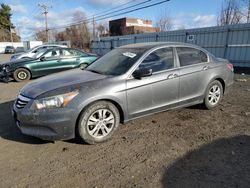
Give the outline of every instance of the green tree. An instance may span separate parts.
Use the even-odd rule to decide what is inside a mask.
[[[12,25],[11,19],[12,13],[11,15],[11,10],[10,6],[2,3],[0,6],[0,24],[1,28],[6,29],[14,28],[13,23]]]

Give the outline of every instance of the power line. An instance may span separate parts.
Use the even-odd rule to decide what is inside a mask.
[[[88,20],[92,20],[94,16],[96,19],[96,16],[98,16],[111,11],[116,9],[119,8],[123,7],[129,4],[134,3],[139,0],[132,0],[128,2],[120,5],[118,6],[116,6],[110,9],[108,9],[104,11],[93,14],[90,16],[86,18],[83,19]],[[68,23],[64,25],[67,25],[79,23],[79,21],[72,22],[72,21],[70,22],[66,22]],[[119,2],[123,1],[121,0],[119,1],[117,2]]]
[[[67,25],[62,26],[58,26],[60,27],[59,29],[61,28],[68,27],[72,25],[77,25],[81,23],[88,23],[93,20],[93,16],[96,22],[97,20],[95,19],[99,18],[99,19],[104,16],[105,16],[118,12],[128,9],[136,7],[146,3],[148,3],[153,0],[147,0],[142,2],[141,2],[128,7],[124,8],[114,11],[104,14],[98,16],[94,15],[91,17],[75,22],[73,22]],[[50,28],[50,30],[54,30],[54,28]],[[127,4],[126,2],[126,5],[130,3],[129,1]]]
[[[95,16],[108,12],[109,12],[118,8],[120,8],[131,3],[133,3],[138,0],[132,0],[128,2],[120,5],[118,6],[116,6],[112,8],[105,11],[94,14],[92,15]],[[118,2],[120,2],[119,0]]]
[[[134,9],[126,11],[112,15],[110,15],[105,17],[101,16],[103,17],[98,16],[101,18],[94,20],[97,21],[98,21],[106,19],[112,17],[114,17],[129,13],[144,9],[152,7],[157,5],[162,4],[171,0],[164,0],[162,1],[148,5]],[[66,28],[72,26],[81,25],[79,24],[85,23],[89,23],[92,21],[88,19],[86,19],[79,21],[79,22],[68,25],[58,27],[54,28],[50,28],[49,30],[54,30]],[[152,0],[148,0],[148,2],[150,1]]]
[[[131,10],[120,13],[110,16],[109,16],[95,20],[98,21],[104,19],[111,18],[109,17],[114,17],[129,13],[144,9],[149,8],[153,6],[154,6],[165,3],[166,2],[171,1],[169,0],[166,0],[162,1],[152,4],[138,8]]]

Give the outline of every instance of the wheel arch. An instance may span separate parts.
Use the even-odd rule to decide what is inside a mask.
[[[225,92],[225,81],[220,77],[216,77],[209,82],[211,83],[213,81],[217,80],[218,81],[221,83],[223,90],[223,95]]]
[[[120,123],[124,123],[125,113],[124,115],[124,110],[120,104],[116,101],[112,99],[108,98],[104,98],[100,99],[90,102],[86,105],[85,106],[85,107],[80,110],[80,112],[77,117],[75,125],[75,135],[77,135],[77,130],[80,119],[82,114],[86,108],[93,104],[97,102],[104,101],[110,102],[111,103],[118,109],[120,117]]]

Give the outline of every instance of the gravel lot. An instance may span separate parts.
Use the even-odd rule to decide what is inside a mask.
[[[250,75],[236,75],[236,79],[247,79],[235,83],[230,93],[224,97],[220,106],[211,111],[205,110],[198,106],[165,112],[138,119],[121,126],[110,141],[100,145],[87,145],[78,140],[47,142],[21,134],[12,119],[10,109],[19,90],[25,83],[11,82],[7,84],[0,82],[0,187],[249,187],[250,179]],[[4,56],[0,55],[0,62]]]

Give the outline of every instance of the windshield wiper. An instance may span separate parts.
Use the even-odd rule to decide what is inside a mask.
[[[100,72],[95,70],[87,69],[86,70],[88,71],[99,74],[104,74]]]

